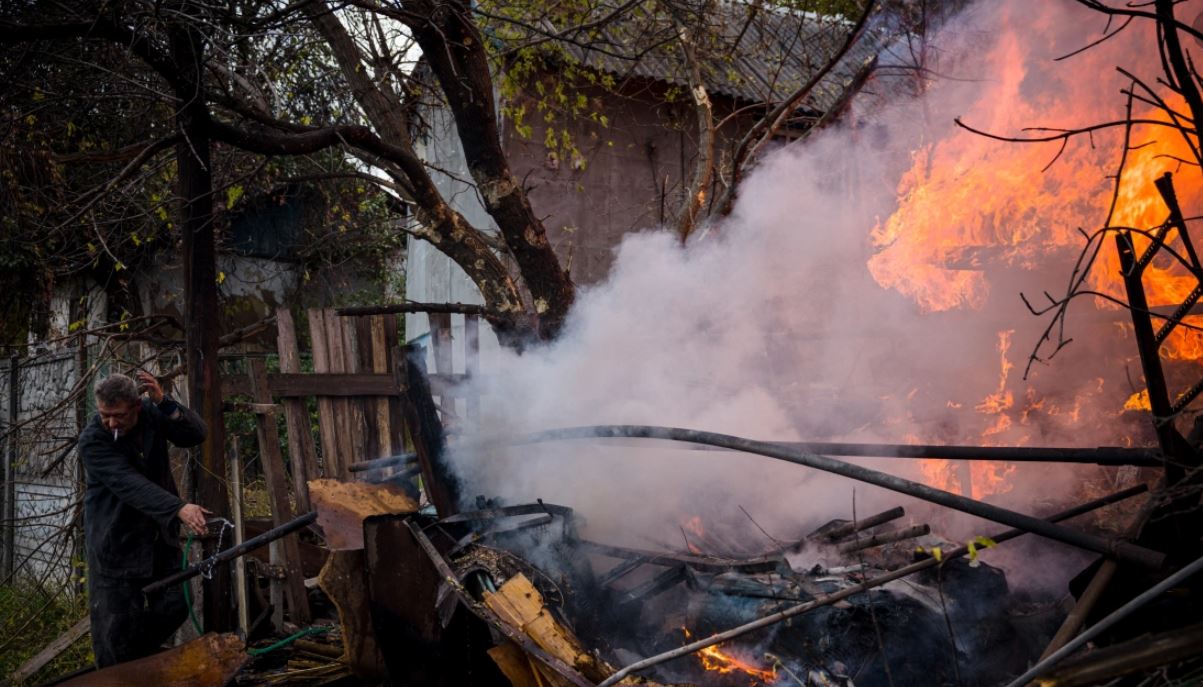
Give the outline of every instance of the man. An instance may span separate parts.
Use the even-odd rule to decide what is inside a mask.
[[[141,370],[137,372],[138,386],[130,377],[116,373],[96,382],[95,393],[98,413],[80,436],[79,447],[86,473],[85,530],[91,614],[91,632],[96,663],[100,668],[153,654],[188,616],[180,585],[148,596],[142,593],[142,587],[180,568],[179,527],[182,523],[195,533],[205,532],[207,509],[181,500],[171,474],[166,442],[182,447],[196,446],[205,439],[207,428],[198,415],[166,396],[156,378]]]

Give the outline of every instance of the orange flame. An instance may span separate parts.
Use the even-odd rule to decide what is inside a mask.
[[[682,530],[693,534],[700,538],[705,536],[705,533],[700,516],[695,515],[681,524]],[[702,550],[686,538],[686,544],[689,551],[694,554],[701,555],[703,554]]]
[[[992,265],[1031,269],[1044,265],[1063,265],[1067,274],[1084,242],[1079,226],[1089,231],[1102,225],[1115,192],[1113,180],[1122,146],[1122,129],[1116,128],[1069,141],[1055,162],[1046,168],[1061,143],[1023,144],[997,141],[959,130],[912,153],[912,166],[898,183],[898,210],[872,230],[869,238],[877,250],[867,263],[872,276],[882,286],[908,295],[926,312],[982,308],[989,298],[991,273],[982,268]],[[1029,60],[1024,38],[1014,29],[1002,35],[987,55],[998,68],[990,79],[993,85],[964,115],[964,121],[986,131],[1011,134],[1034,125],[1071,126],[1112,119],[1108,112],[1123,104],[1093,76],[1111,71],[1111,63],[1087,53],[1054,69],[1080,68],[1077,78],[1061,78],[1058,86],[1071,92],[1043,93],[1036,86],[1048,64]],[[1198,169],[1180,163],[1195,157],[1181,134],[1163,125],[1135,124],[1110,225],[1150,230],[1164,223],[1169,212],[1152,182],[1166,172],[1172,172],[1179,201],[1185,209],[1203,199],[1203,182]],[[1198,282],[1173,260],[1167,259],[1153,262],[1145,271],[1144,284],[1151,307],[1181,304]],[[1106,235],[1086,288],[1126,300],[1113,237]],[[1170,358],[1185,360],[1203,359],[1203,333],[1179,327],[1168,339],[1163,352]],[[1158,108],[1133,109],[1133,119],[1166,122],[1169,117]],[[1186,111],[1182,97],[1169,93],[1164,100],[1173,111]],[[1141,64],[1140,44],[1132,44],[1129,63]],[[1138,255],[1150,241],[1140,236],[1135,238]],[[1097,298],[1096,307],[1110,310],[1117,306]]]
[[[698,651],[698,657],[705,670],[722,674],[729,674],[739,672],[753,678],[751,684],[761,683],[770,684],[777,680],[776,670],[765,670],[722,651],[715,645]],[[692,638],[692,634],[687,628],[681,627],[686,639]]]

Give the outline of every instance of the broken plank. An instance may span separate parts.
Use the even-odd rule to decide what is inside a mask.
[[[316,396],[319,416],[319,432],[322,446],[325,474],[330,477],[336,477],[337,444],[335,437],[337,432],[334,419],[333,399],[326,395],[312,394]],[[313,351],[313,362],[315,371],[320,374],[330,372],[329,355],[325,332],[324,313],[321,309],[309,309],[308,319]],[[229,389],[226,385],[223,379],[223,389]],[[277,392],[273,390],[273,394],[282,395]],[[319,476],[315,473],[312,477]],[[269,386],[271,381],[269,376]]]
[[[349,400],[343,395],[334,400],[334,419],[336,431],[335,441],[338,449],[333,473],[326,475],[340,479],[347,479],[347,467],[353,460],[351,410]],[[341,373],[349,372],[346,362],[346,351],[342,320],[334,314],[332,310],[326,310],[324,314],[330,368],[332,372]]]
[[[385,374],[389,372],[388,357],[388,346],[385,334],[385,322],[383,316],[372,316],[369,321],[370,364],[368,369],[375,374]],[[372,402],[371,410],[374,414],[374,420],[376,432],[377,453],[370,457],[388,456],[394,453],[389,425],[389,402],[387,398],[377,397]],[[397,447],[398,453],[402,447]]]
[[[8,678],[10,684],[17,685],[36,673],[53,660],[74,643],[90,631],[90,617],[84,617],[15,670]]]
[[[361,548],[356,550],[337,550],[331,552],[319,576],[319,585],[336,607],[342,632],[344,647],[343,659],[357,677],[364,679],[381,677],[384,673],[384,659],[377,642],[372,626],[372,619],[366,572],[366,554]]]
[[[288,477],[285,470],[281,453],[277,425],[273,415],[257,415],[255,419],[260,451],[260,460],[268,487],[268,493],[274,526],[278,527],[294,519],[293,509],[288,497]],[[311,618],[307,595],[303,583],[304,577],[301,571],[299,547],[296,534],[285,537],[282,541],[284,564],[288,578],[285,582],[286,595],[294,624],[307,624]],[[270,401],[270,395],[266,387],[266,365],[264,359],[250,359],[250,376],[255,402]]]
[[[292,477],[298,512],[305,513],[311,509],[307,483],[318,476],[316,452],[308,412],[304,402],[298,398],[283,398],[289,449],[292,462]],[[276,312],[277,332],[277,345],[281,372],[296,374],[301,373],[299,350],[293,318],[290,309],[278,308]],[[271,384],[269,376],[269,389]]]

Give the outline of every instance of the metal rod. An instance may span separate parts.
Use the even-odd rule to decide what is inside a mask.
[[[1059,661],[1071,654],[1091,640],[1144,606],[1162,593],[1189,578],[1203,569],[1203,556],[1136,597],[1097,623],[1060,649],[1038,663],[1025,673],[1008,684],[1007,687],[1022,687],[1034,678],[1045,672]]]
[[[608,425],[552,430],[523,437],[519,443],[604,437],[653,438],[705,444],[761,455],[828,472],[904,494],[999,523],[1026,530],[1050,539],[1104,555],[1116,557],[1149,568],[1160,568],[1166,559],[1164,554],[1122,540],[1108,539],[1053,524],[1047,521],[875,470],[777,444],[715,433],[679,428],[635,425]]]
[[[867,457],[876,458],[945,459],[951,460],[1091,464],[1107,466],[1130,466],[1159,467],[1164,465],[1164,454],[1158,448],[1131,448],[1110,446],[1092,447],[1040,447],[867,443],[831,442],[767,442],[763,442],[823,455]],[[728,450],[721,447],[700,445],[688,447],[692,450]],[[489,444],[495,440],[462,442],[463,447]]]
[[[772,625],[820,607],[830,605],[844,599],[923,570],[940,565],[942,561],[963,556],[969,552],[969,546],[963,546],[943,554],[942,559],[928,558],[853,586],[716,634],[670,651],[635,662],[617,671],[603,682],[599,683],[598,687],[611,687],[629,675],[645,669]],[[1059,522],[1117,502],[1147,491],[1145,484],[1131,488],[1075,507],[1048,517],[1047,522]],[[1019,529],[1012,529],[990,537],[998,544],[1029,533]]]
[[[417,461],[417,457],[416,453],[405,453],[401,454],[363,461],[350,464],[348,468],[350,472],[358,472],[390,467],[402,464],[413,463]]]
[[[233,521],[233,529],[234,549],[244,543],[240,465],[239,438],[235,434],[231,439],[231,446],[229,454],[231,516]],[[249,636],[250,623],[248,601],[245,559],[238,557],[235,562],[234,576],[235,584],[235,592],[238,608],[238,621],[243,637]]]
[[[199,575],[202,570],[239,557],[304,527],[314,522],[317,518],[317,512],[314,511],[298,517],[286,523],[247,540],[241,544],[222,551],[186,569],[147,585],[142,591],[148,594]]]
[[[1081,448],[1061,447],[985,447],[962,445],[924,445],[822,442],[777,442],[781,445],[812,453],[830,455],[893,458],[914,458],[1019,462],[1050,462],[1094,464],[1110,466],[1162,466],[1163,462],[1161,451],[1154,449],[1112,447]]]

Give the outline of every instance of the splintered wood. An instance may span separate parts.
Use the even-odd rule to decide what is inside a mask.
[[[484,592],[484,602],[501,620],[526,634],[543,650],[577,669],[580,673],[593,682],[600,682],[613,673],[615,669],[586,651],[574,634],[560,623],[546,607],[540,593],[524,575],[519,573],[507,580],[496,592]],[[512,643],[506,642],[490,650],[489,655],[515,687],[561,687],[569,684],[564,678],[524,654],[520,648]],[[620,685],[657,685],[635,677],[623,681]]]
[[[233,634],[220,634],[210,633],[183,645],[143,658],[112,666],[59,683],[65,687],[114,687],[132,685],[170,685],[182,687],[221,687],[229,683],[249,658],[243,640]]]
[[[329,479],[309,481],[309,489],[313,505],[318,514],[318,525],[322,528],[328,548],[332,550],[354,550],[363,548],[363,520],[374,515],[415,513],[418,507],[417,503],[398,486],[389,484],[372,484],[357,482],[345,482]]]

